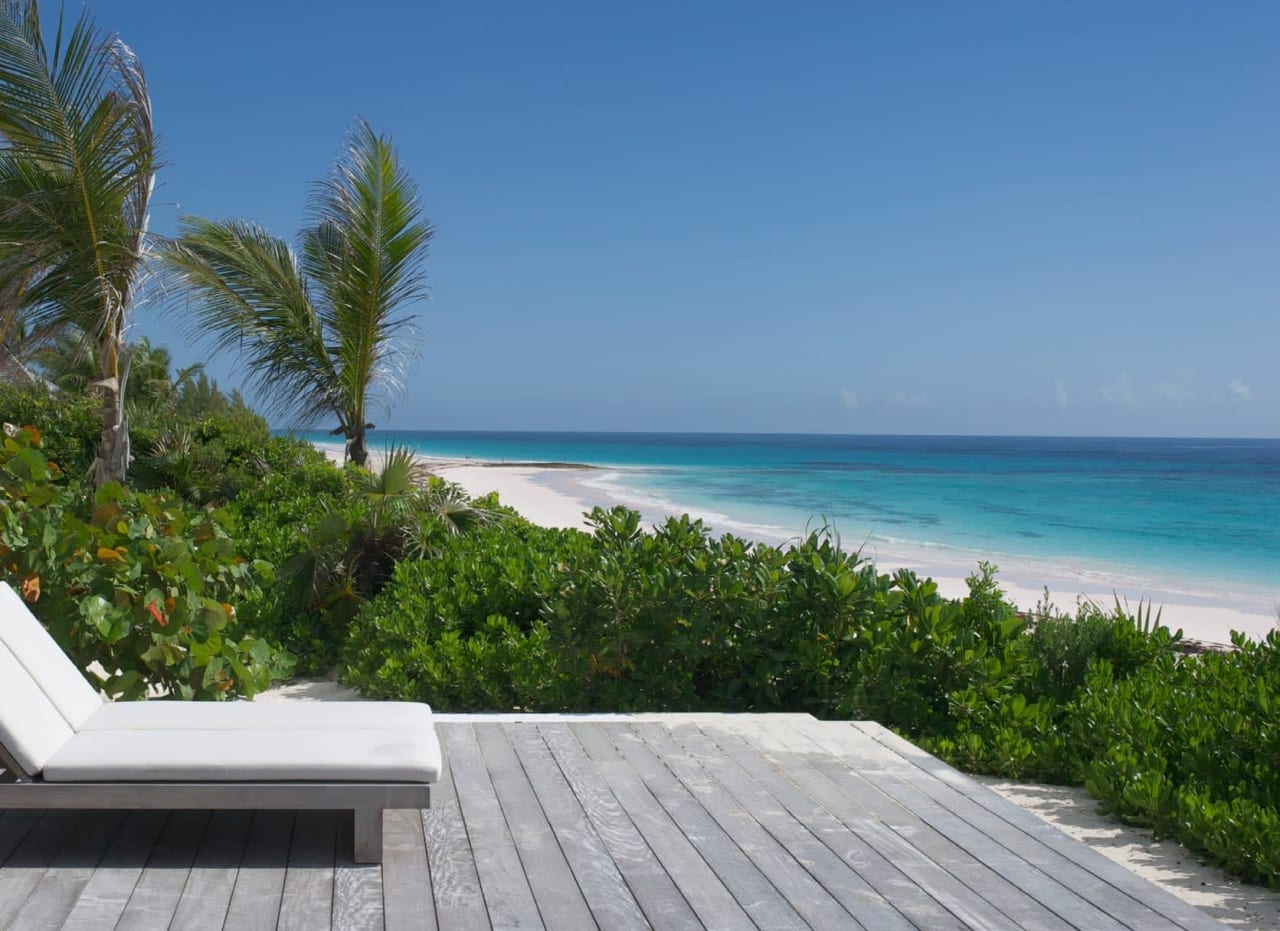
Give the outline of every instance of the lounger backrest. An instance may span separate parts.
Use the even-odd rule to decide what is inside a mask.
[[[0,582],[0,644],[5,647],[13,660],[25,670],[29,678],[52,705],[72,730],[78,730],[101,708],[102,700],[14,591],[6,584]],[[0,708],[0,714],[8,719],[10,706],[7,700]]]
[[[74,731],[9,648],[0,642],[0,743],[27,774],[38,774],[56,751],[73,736]]]

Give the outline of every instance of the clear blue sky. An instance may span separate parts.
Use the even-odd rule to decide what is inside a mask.
[[[135,47],[147,71],[167,163],[153,208],[153,228],[171,233],[179,212],[251,218],[291,240],[302,219],[309,183],[329,170],[356,115],[392,135],[438,229],[429,260],[433,299],[420,308],[425,341],[408,390],[378,425],[405,428],[1280,436],[1280,4],[1273,2],[978,3],[380,3],[96,0],[95,18]],[[170,345],[181,362],[205,357],[158,308],[140,308],[134,332]],[[226,388],[239,383],[230,359],[212,359],[209,369]]]

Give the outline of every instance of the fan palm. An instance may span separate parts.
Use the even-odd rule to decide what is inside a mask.
[[[60,17],[52,51],[45,45],[36,0],[0,0],[0,231],[0,332],[18,321],[39,339],[70,330],[91,336],[99,369],[91,387],[102,394],[103,425],[94,467],[95,483],[125,479],[130,452],[120,369],[124,329],[142,267],[148,207],[157,165],[150,102],[142,69],[132,51],[117,36],[100,32],[85,12],[68,31]]]
[[[195,331],[211,335],[217,349],[239,350],[270,414],[290,416],[302,427],[332,415],[339,423],[333,434],[345,436],[347,461],[366,465],[369,406],[380,392],[384,401],[398,387],[415,327],[409,305],[425,295],[424,259],[433,230],[423,216],[415,184],[400,165],[391,142],[360,121],[355,125],[334,173],[316,186],[311,204],[311,223],[302,231],[298,250],[248,221],[183,218],[179,237],[161,247],[166,263],[198,296],[193,306]]]

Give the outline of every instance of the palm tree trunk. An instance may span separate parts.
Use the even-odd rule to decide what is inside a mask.
[[[367,467],[368,456],[365,425],[354,427],[352,432],[348,437],[346,445],[346,461],[350,462],[362,467]]]
[[[100,487],[109,481],[125,484],[130,454],[130,441],[127,422],[123,414],[122,395],[117,391],[108,391],[104,389],[103,424],[97,455],[94,462],[94,487]]]
[[[93,481],[96,489],[109,481],[125,484],[130,457],[130,440],[127,420],[124,415],[124,400],[128,371],[120,374],[119,357],[120,337],[115,334],[107,334],[100,347],[101,379],[92,386],[100,391],[103,401],[101,411],[103,425],[93,466]]]

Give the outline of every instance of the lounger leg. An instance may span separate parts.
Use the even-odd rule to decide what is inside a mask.
[[[356,863],[381,863],[383,846],[383,809],[355,809],[353,815],[354,852],[353,857]]]

